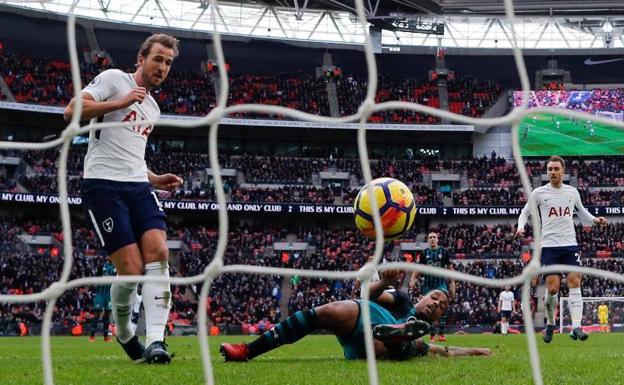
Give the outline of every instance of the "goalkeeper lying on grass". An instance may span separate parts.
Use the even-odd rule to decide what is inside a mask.
[[[428,354],[437,354],[445,356],[490,355],[490,350],[486,348],[447,347],[424,343],[419,339],[429,331],[430,323],[439,319],[447,309],[449,301],[448,293],[435,289],[419,299],[418,303],[412,304],[407,294],[394,290],[387,290],[396,280],[400,272],[396,270],[386,270],[381,273],[382,280],[370,283],[370,309],[376,357],[380,358],[403,360]],[[362,300],[344,300],[326,304],[315,308],[296,312],[248,344],[233,344],[225,343],[220,346],[220,351],[226,361],[247,361],[285,344],[294,343],[313,331],[323,329],[335,334],[343,348],[345,359],[365,358],[364,329],[361,313]]]

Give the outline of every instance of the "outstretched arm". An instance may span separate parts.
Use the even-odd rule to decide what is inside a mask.
[[[428,355],[436,355],[444,357],[477,356],[487,356],[491,355],[491,350],[487,348],[480,348],[445,346],[424,343],[421,338],[407,343],[395,344],[374,340],[375,350],[377,358],[402,361],[414,358],[422,357]]]
[[[429,354],[433,355],[437,355],[447,357],[472,356],[487,356],[491,355],[491,350],[487,348],[474,348],[464,347],[444,346],[432,344],[429,344]]]
[[[420,275],[418,271],[414,271],[411,273],[410,280],[408,286],[409,292],[412,293],[416,287]]]
[[[391,286],[395,284],[400,274],[400,270],[385,270],[380,273],[381,280],[374,282],[370,283],[369,287],[370,291],[369,299],[376,302],[380,304],[384,304],[389,305],[395,302],[395,297],[391,294],[385,291]]]

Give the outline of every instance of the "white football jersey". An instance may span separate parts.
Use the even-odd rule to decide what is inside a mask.
[[[592,224],[595,218],[583,205],[578,190],[570,185],[563,184],[561,188],[553,188],[550,183],[533,190],[529,198],[529,202],[523,208],[518,220],[518,228],[523,229],[530,215],[530,208],[529,203],[534,200],[540,213],[542,240],[542,247],[548,247],[575,246],[577,243],[573,219],[573,215],[575,210],[581,221],[588,224]]]
[[[136,126],[123,126],[101,129],[97,140],[92,135],[84,162],[84,179],[104,179],[125,182],[148,182],[147,169],[144,157],[147,139],[153,129],[153,125],[145,124]],[[138,86],[132,74],[115,69],[109,69],[101,73],[86,87],[81,92],[90,94],[98,102],[104,101],[117,100],[126,96],[130,91]],[[135,103],[126,108],[114,111],[103,116],[103,122],[119,122],[156,121],[160,115],[160,110],[154,98],[148,93],[142,103]]]
[[[512,304],[514,300],[514,296],[513,292],[509,291],[504,291],[500,293],[499,298],[499,303],[502,311],[511,311],[514,309],[513,308]]]

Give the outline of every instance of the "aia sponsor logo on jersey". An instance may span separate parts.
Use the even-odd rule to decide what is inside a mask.
[[[148,137],[150,133],[151,133],[153,129],[152,125],[143,126],[139,125],[136,125],[132,127],[132,129],[139,134],[145,137]],[[137,112],[135,111],[130,111],[122,121],[125,122],[136,122],[137,120]],[[141,116],[140,115],[138,120],[144,121],[145,119]]]
[[[549,218],[554,216],[556,217],[571,216],[571,212],[570,207],[565,206],[567,207],[551,207],[549,210],[548,216]]]

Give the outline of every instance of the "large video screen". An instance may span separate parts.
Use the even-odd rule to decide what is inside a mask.
[[[586,91],[532,91],[529,104],[530,108],[546,106],[552,106],[561,108],[561,113],[554,115],[534,114],[524,119],[520,125],[519,132],[520,143],[523,156],[578,155],[590,156],[611,155],[624,155],[624,130],[611,125],[600,124],[586,119],[579,120],[571,117],[566,111],[571,110],[582,111],[620,121],[624,121],[624,89]],[[514,108],[521,104],[522,91],[515,91],[513,98]]]

